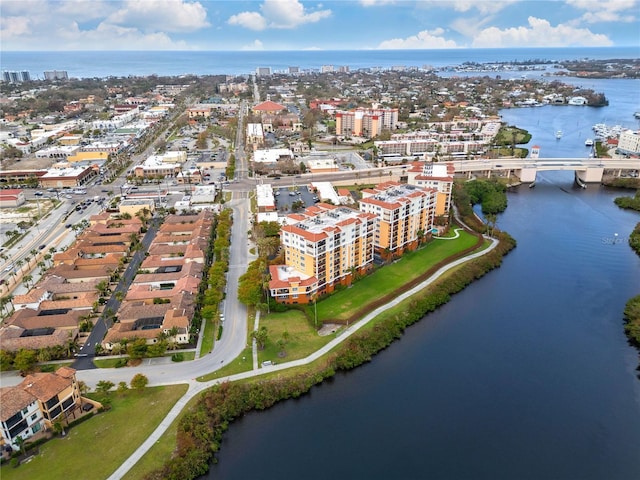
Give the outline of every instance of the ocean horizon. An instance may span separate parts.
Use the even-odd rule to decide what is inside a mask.
[[[527,61],[537,60],[555,62],[588,58],[594,60],[640,58],[640,47],[627,47],[517,48],[485,49],[401,50],[299,50],[277,51],[51,51],[2,51],[2,71],[28,71],[33,79],[43,79],[45,70],[66,70],[70,78],[99,78],[137,76],[226,75],[236,75],[240,76],[252,74],[260,67],[270,68],[273,73],[287,72],[290,67],[296,67],[303,71],[315,71],[326,65],[337,67],[347,67],[351,70],[372,69],[388,69],[396,67],[440,69],[468,62],[485,63]]]

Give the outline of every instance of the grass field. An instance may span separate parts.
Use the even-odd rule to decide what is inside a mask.
[[[258,352],[259,363],[268,360],[278,363],[285,362],[305,357],[317,350],[333,339],[336,335],[319,336],[314,327],[300,310],[290,310],[282,313],[272,313],[260,318],[260,326],[266,326],[268,330],[268,338],[264,350]],[[286,356],[281,358],[277,355],[281,350],[277,344],[278,340],[283,338],[284,331],[288,333],[289,337],[284,349]]]
[[[123,394],[109,393],[112,408],[69,430],[66,436],[54,438],[40,447],[40,454],[34,457],[32,461],[17,468],[3,466],[0,471],[0,479],[7,480],[27,479],[32,480],[96,480],[105,479],[119,467],[128,456],[132,454],[152,432],[176,402],[187,390],[187,385],[176,385],[148,388],[140,392],[130,390]]]
[[[392,264],[383,267],[363,278],[351,287],[337,292],[329,297],[318,302],[317,307],[319,321],[328,322],[335,320],[345,320],[369,302],[394,291],[423,273],[438,262],[450,256],[474,245],[477,240],[474,236],[464,231],[460,231],[460,237],[454,240],[440,241],[434,240],[419,250],[407,253],[399,260]]]
[[[207,382],[211,380],[228,376],[247,371],[252,369],[252,347],[247,347],[242,352],[242,353],[231,362],[220,369],[206,375],[196,378],[197,381],[202,382]]]
[[[201,356],[205,355],[209,353],[213,350],[214,342],[218,331],[215,318],[207,320],[203,318],[202,326],[205,330],[201,333],[203,336],[200,352]]]

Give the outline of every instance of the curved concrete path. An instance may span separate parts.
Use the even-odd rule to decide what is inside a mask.
[[[141,446],[110,476],[107,480],[119,480],[142,458],[161,437],[191,399],[208,388],[227,381],[235,381],[308,364],[313,362],[323,356],[348,338],[383,312],[397,305],[404,300],[428,286],[449,270],[472,259],[480,257],[492,251],[498,244],[497,239],[487,238],[492,242],[489,247],[481,251],[456,260],[440,268],[430,277],[385,305],[379,307],[346,329],[337,337],[320,349],[305,358],[256,370],[248,371],[207,382],[198,382],[193,379],[187,382],[189,387],[184,396],[180,398],[160,424]]]

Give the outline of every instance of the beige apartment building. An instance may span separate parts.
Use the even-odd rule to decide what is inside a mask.
[[[360,211],[376,216],[374,242],[376,251],[384,258],[400,255],[406,250],[414,250],[419,244],[430,236],[435,216],[436,206],[436,190],[431,188],[422,188],[412,185],[401,184],[396,182],[387,182],[362,191],[363,197],[360,202]]]
[[[407,171],[408,184],[415,185],[419,187],[434,189],[437,191],[435,217],[448,217],[450,209],[455,169],[452,163],[414,162],[411,169]]]
[[[339,283],[347,285],[351,283],[354,272],[365,273],[373,263],[374,234],[376,217],[373,213],[360,212],[353,209],[326,204],[318,204],[306,209],[303,214],[292,214],[287,217],[288,224],[282,227],[280,232],[281,244],[285,252],[285,266],[271,266],[271,280],[269,286],[272,296],[278,301],[284,303],[309,303],[319,294],[332,292]]]
[[[336,135],[364,137],[374,138],[384,130],[394,130],[398,121],[398,108],[386,109],[377,109],[357,108],[357,109],[346,111],[337,111],[335,115],[336,121]]]

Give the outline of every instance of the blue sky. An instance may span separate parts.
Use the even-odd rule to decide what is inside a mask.
[[[629,46],[640,46],[639,0],[356,0],[338,1],[268,0],[255,1],[181,0],[2,0],[0,8],[0,42],[4,51],[31,50],[279,50],[404,49]]]

